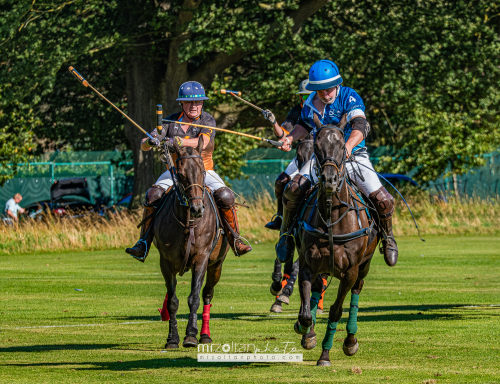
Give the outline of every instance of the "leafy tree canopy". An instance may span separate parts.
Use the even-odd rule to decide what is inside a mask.
[[[263,3],[243,0],[227,1],[112,1],[80,0],[45,3],[6,0],[0,6],[0,77],[4,80],[0,86],[0,133],[5,144],[0,153],[0,161],[17,163],[28,160],[36,142],[38,149],[66,145],[81,149],[130,148],[134,150],[136,171],[151,167],[152,156],[140,154],[137,143],[142,135],[123,125],[123,119],[95,95],[78,84],[66,71],[73,64],[98,89],[146,128],[153,126],[154,105],[161,102],[166,110],[177,110],[175,99],[178,86],[187,79],[198,79],[212,92],[206,107],[223,126],[238,128],[268,126],[257,112],[217,93],[220,88],[239,89],[251,101],[273,110],[281,118],[294,103],[293,95],[314,61],[325,58],[332,59],[338,64],[346,86],[354,88],[364,100],[372,127],[370,139],[373,144],[390,145],[396,149],[393,157],[385,160],[385,168],[393,172],[405,172],[416,168],[418,180],[432,180],[449,168],[457,174],[482,163],[481,155],[497,148],[500,141],[498,129],[500,50],[500,9],[496,4],[482,0],[471,2],[353,0],[345,1],[267,1]],[[223,175],[237,177],[242,153],[255,144],[227,135],[218,135],[216,157]],[[151,181],[144,179],[137,188],[141,190]]]

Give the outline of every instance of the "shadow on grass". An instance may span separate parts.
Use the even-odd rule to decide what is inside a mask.
[[[44,352],[48,351],[71,350],[96,350],[112,348],[119,347],[121,344],[57,344],[55,345],[44,345],[22,346],[17,346],[2,348],[0,348],[0,353],[17,352]]]
[[[166,368],[185,368],[189,370],[200,370],[200,368],[216,368],[241,369],[270,367],[272,364],[260,363],[234,362],[220,363],[203,362],[202,364],[192,357],[184,357],[168,358],[167,356],[164,358],[111,362],[53,362],[33,363],[11,364],[3,364],[3,366],[26,367],[59,367],[68,365],[71,366],[87,366],[85,367],[72,368],[76,370],[97,370],[120,371],[128,371],[145,369]],[[271,366],[276,366],[275,362]]]

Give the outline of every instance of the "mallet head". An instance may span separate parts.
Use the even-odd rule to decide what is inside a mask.
[[[243,94],[239,91],[230,90],[222,89],[221,89],[221,94],[231,94],[231,93],[238,96],[240,96]]]

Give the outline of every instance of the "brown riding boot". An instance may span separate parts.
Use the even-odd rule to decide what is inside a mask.
[[[146,199],[144,206],[143,216],[140,239],[132,248],[128,248],[124,251],[139,261],[144,262],[148,254],[153,238],[153,233],[150,229],[154,221],[155,212],[158,204],[163,195],[171,190],[172,186],[166,191],[160,186],[153,185],[146,193]]]
[[[392,218],[394,211],[394,200],[392,196],[384,187],[382,187],[369,195],[369,198],[375,206],[378,214],[378,220],[380,228],[381,228],[383,237],[380,252],[384,254],[384,260],[388,266],[393,266],[397,263],[398,257],[398,248],[393,234],[392,225]]]
[[[244,243],[240,238],[238,224],[237,220],[236,211],[234,207],[229,209],[220,209],[223,218],[224,228],[229,241],[231,247],[236,256],[241,256],[251,251],[252,247]]]
[[[284,190],[286,186],[291,179],[289,175],[284,172],[278,176],[275,182],[275,196],[277,199],[277,213],[273,217],[271,221],[264,226],[267,228],[273,230],[279,230],[281,229],[283,214],[283,209],[282,198]]]
[[[244,255],[252,250],[251,246],[244,243],[240,237],[235,207],[235,201],[233,192],[228,187],[222,187],[215,191],[214,194],[215,200],[221,214],[222,221],[224,226],[224,230],[229,241],[231,247],[236,256]]]

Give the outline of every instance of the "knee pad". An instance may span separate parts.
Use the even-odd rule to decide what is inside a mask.
[[[275,197],[278,198],[282,198],[284,190],[286,186],[291,180],[290,176],[284,172],[283,171],[278,177],[275,182]]]
[[[154,207],[155,207],[165,192],[163,188],[159,186],[153,185],[146,193],[145,206]]]
[[[394,212],[394,198],[384,187],[380,187],[377,191],[373,192],[369,195],[369,198],[374,204],[380,219],[385,220],[389,220],[392,216]]]
[[[283,196],[283,203],[286,208],[290,210],[297,209],[304,196],[311,186],[311,181],[302,175],[298,174],[289,182],[285,188]]]
[[[218,207],[222,209],[230,209],[234,207],[235,202],[235,198],[233,193],[232,190],[227,187],[221,187],[214,192],[214,195],[215,201]]]

